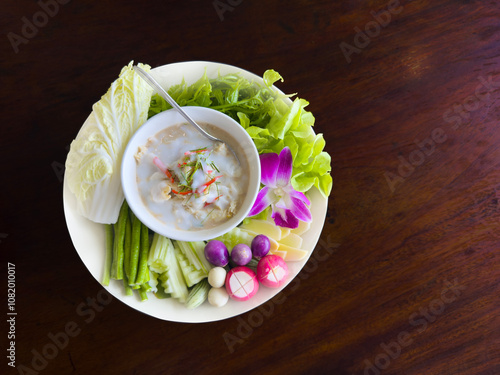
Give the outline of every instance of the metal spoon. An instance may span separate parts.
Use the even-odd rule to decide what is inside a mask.
[[[204,136],[212,141],[224,143],[231,151],[234,155],[239,164],[240,163],[239,158],[229,144],[213,136],[200,127],[173,99],[150,74],[145,71],[141,68],[137,66],[133,66],[134,70],[149,84],[176,110],[185,118],[187,122],[193,126]]]

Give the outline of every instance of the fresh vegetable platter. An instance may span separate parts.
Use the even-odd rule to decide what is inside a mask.
[[[205,303],[195,309],[187,309],[185,305],[173,298],[160,299],[151,294],[147,301],[143,301],[135,295],[129,296],[124,292],[123,283],[113,280],[105,287],[113,296],[129,306],[148,315],[164,320],[182,322],[207,322],[225,319],[241,314],[259,306],[278,294],[289,283],[296,277],[308,260],[318,241],[324,224],[327,206],[327,195],[321,193],[315,186],[307,190],[307,196],[310,202],[309,209],[312,219],[309,229],[300,235],[302,242],[300,248],[308,253],[301,260],[287,262],[289,274],[286,283],[276,288],[260,287],[257,293],[251,298],[245,301],[230,300],[224,307],[215,307]],[[65,177],[63,195],[64,210],[68,229],[74,245],[82,261],[96,280],[102,283],[106,250],[106,234],[105,225],[91,221],[80,214],[77,208],[77,197],[70,191],[66,175]],[[165,88],[180,84],[184,81],[188,85],[195,83],[205,74],[209,78],[215,78],[229,74],[235,74],[264,86],[263,78],[259,76],[234,66],[211,62],[195,61],[170,64],[155,68],[151,71]],[[290,98],[284,97],[282,102],[291,107],[293,102]],[[299,150],[302,145],[298,144]]]

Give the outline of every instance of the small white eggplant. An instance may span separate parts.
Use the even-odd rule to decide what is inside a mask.
[[[229,296],[225,288],[211,288],[209,292],[208,293],[208,302],[213,306],[217,307],[221,307],[227,304],[229,297]]]
[[[225,269],[221,267],[214,267],[209,271],[208,276],[208,281],[210,285],[214,288],[219,288],[223,286],[225,281],[226,275],[227,273]]]

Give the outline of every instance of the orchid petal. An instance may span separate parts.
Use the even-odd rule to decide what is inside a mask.
[[[288,190],[287,188],[287,193],[292,197],[298,199],[302,201],[307,205],[309,206],[311,204],[309,200],[305,194],[294,189],[293,189],[290,184],[290,188]]]
[[[291,197],[292,204],[289,208],[289,209],[294,216],[298,219],[305,222],[311,222],[312,220],[312,216],[309,209],[303,201],[293,197]]]
[[[289,148],[285,146],[279,155],[279,167],[277,168],[276,183],[279,186],[285,186],[289,184],[292,173],[292,169],[293,159],[292,154]]]
[[[261,173],[261,183],[267,186],[276,187],[276,178],[277,172],[280,162],[278,154],[274,153],[266,153],[260,155]]]
[[[282,198],[278,200],[279,201],[273,203],[273,206],[277,208],[286,209],[290,206],[291,202],[289,198],[288,199],[289,203],[287,204],[284,198],[286,197],[282,197]]]
[[[299,220],[292,214],[290,210],[286,209],[278,208],[273,206],[273,210],[272,217],[274,220],[275,224],[279,226],[293,229],[297,228],[299,224]]]
[[[272,189],[266,186],[260,190],[255,201],[253,206],[248,214],[248,216],[252,216],[256,215],[260,213],[270,205],[273,201],[274,195]]]

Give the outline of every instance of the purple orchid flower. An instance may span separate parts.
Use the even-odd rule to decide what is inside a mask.
[[[289,228],[298,228],[299,221],[311,222],[312,217],[308,207],[310,203],[309,199],[301,192],[296,191],[292,186],[291,181],[293,157],[289,148],[285,147],[279,154],[273,153],[260,154],[261,172],[261,183],[265,186],[259,191],[255,203],[247,216],[253,216],[258,214],[271,205],[272,207],[272,217],[278,226]]]

